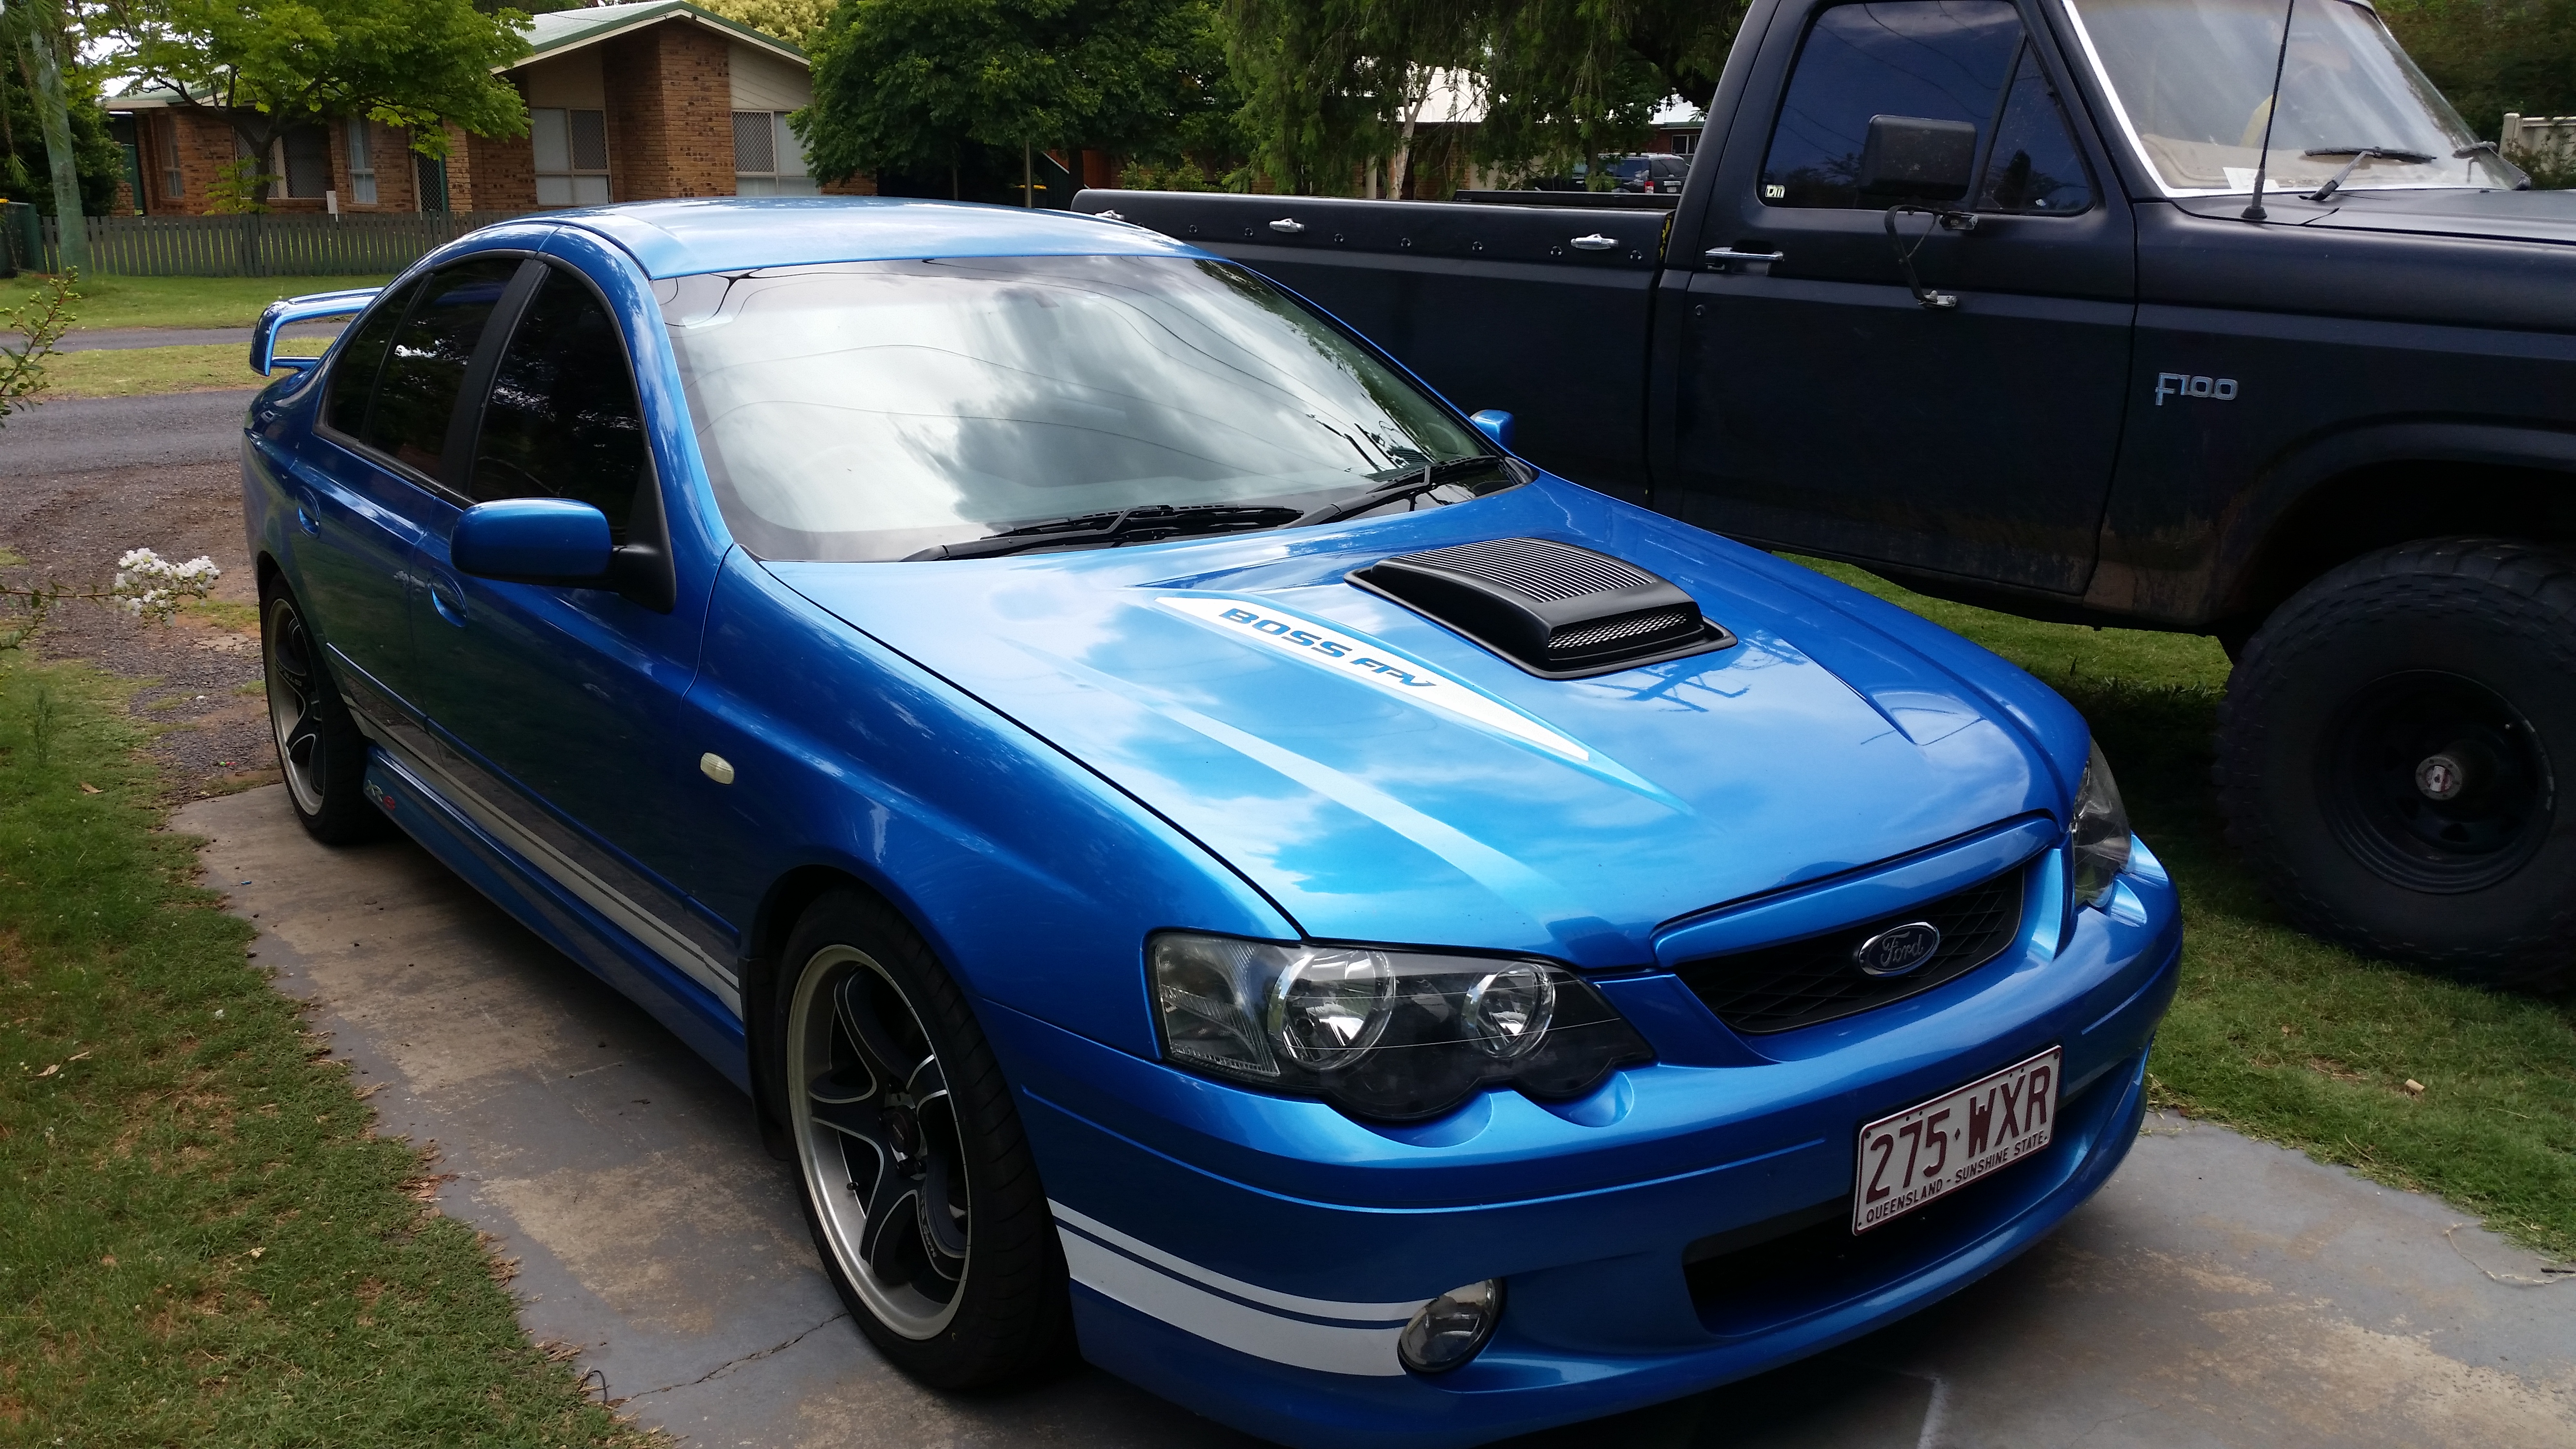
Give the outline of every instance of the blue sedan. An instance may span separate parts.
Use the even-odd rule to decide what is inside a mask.
[[[263,318],[253,363],[294,367],[251,406],[243,483],[275,732],[293,809],[329,843],[400,829],[656,1017],[750,1093],[774,1151],[795,1163],[819,1257],[862,1332],[899,1368],[946,1389],[1023,1380],[1077,1353],[1179,1403],[1291,1445],[1463,1445],[1677,1397],[1849,1340],[1957,1290],[2033,1243],[2105,1181],[2140,1123],[2147,1046],[2176,984],[2177,904],[2079,717],[2046,687],[1974,646],[1805,569],[1557,479],[1513,456],[1507,415],[1461,413],[1364,340],[1254,273],[1165,237],[1100,218],[927,202],[687,200],[556,213],[483,229],[373,292],[295,299]],[[283,321],[361,312],[319,363],[269,355]]]

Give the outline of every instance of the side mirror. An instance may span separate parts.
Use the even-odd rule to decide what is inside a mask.
[[[511,582],[604,587],[613,552],[612,534],[606,516],[593,505],[557,498],[519,498],[491,501],[470,508],[460,516],[449,539],[452,566],[465,574]]]
[[[276,354],[275,347],[280,330],[291,323],[326,317],[349,315],[363,310],[383,289],[363,288],[308,295],[270,303],[255,324],[250,349],[250,370],[264,376],[277,369],[304,371],[319,366],[320,358]]]
[[[1512,450],[1515,427],[1513,414],[1503,410],[1485,409],[1472,414],[1468,420],[1497,447],[1508,453]]]
[[[1857,178],[1859,192],[1866,198],[1936,202],[1955,201],[1965,196],[1972,182],[1977,145],[1977,129],[1972,123],[1878,114],[1869,120]]]

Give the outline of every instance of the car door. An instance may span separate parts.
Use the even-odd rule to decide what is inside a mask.
[[[692,905],[686,885],[675,881],[707,827],[687,814],[699,757],[685,696],[695,668],[703,608],[681,609],[669,530],[632,366],[614,315],[591,282],[563,263],[529,259],[477,366],[480,408],[461,414],[447,480],[458,501],[432,510],[415,556],[414,634],[423,707],[431,726],[423,758],[451,799],[536,866],[730,1007],[735,1007],[732,929]],[[465,504],[543,495],[590,502],[608,516],[620,559],[612,586],[583,588],[493,581],[454,570],[448,543]],[[703,601],[706,581],[694,579],[688,593]]]
[[[2086,585],[2118,442],[2135,290],[2131,225],[2125,202],[2093,179],[2108,173],[2068,121],[2057,59],[2008,0],[1831,0],[1781,11],[1748,95],[1780,97],[1770,114],[1740,115],[1725,145],[1696,246],[1699,268],[1662,297],[1676,384],[1657,404],[1671,409],[1669,452],[1657,460],[1657,506],[1723,533],[1855,559],[2072,594]],[[1909,286],[1888,232],[1889,201],[1862,195],[1856,185],[1865,137],[1875,115],[1967,123],[1977,128],[1977,180],[1941,221],[1920,211],[1894,215],[1924,287],[1956,297],[1955,305],[1927,306]]]

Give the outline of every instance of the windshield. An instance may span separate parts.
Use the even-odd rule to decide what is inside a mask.
[[[2169,195],[2250,193],[2263,143],[2276,57],[2280,57],[2285,0],[2069,0],[2083,41],[2116,99],[2124,128]],[[2266,169],[2267,189],[2314,191],[2344,171],[2362,148],[2407,153],[2418,159],[2365,156],[2343,184],[2344,189],[2513,186],[2519,177],[2489,152],[2472,149],[2477,139],[2366,6],[2345,0],[2296,0]]]
[[[1425,465],[1494,451],[1436,400],[1258,277],[1224,262],[1174,257],[1094,256],[867,262],[686,278],[662,284],[663,307],[715,492],[734,537],[757,557],[820,560],[894,559],[1040,521],[1150,507],[1260,503],[1300,510],[1422,474]],[[1433,506],[1482,491],[1466,478],[1388,506]],[[1518,481],[1497,464],[1481,482]]]

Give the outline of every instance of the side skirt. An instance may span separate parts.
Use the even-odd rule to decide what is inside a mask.
[[[750,1091],[747,1045],[742,1021],[711,992],[530,864],[438,794],[396,756],[380,745],[370,749],[365,785],[369,798],[423,847],[528,928],[643,1007],[741,1089]]]

